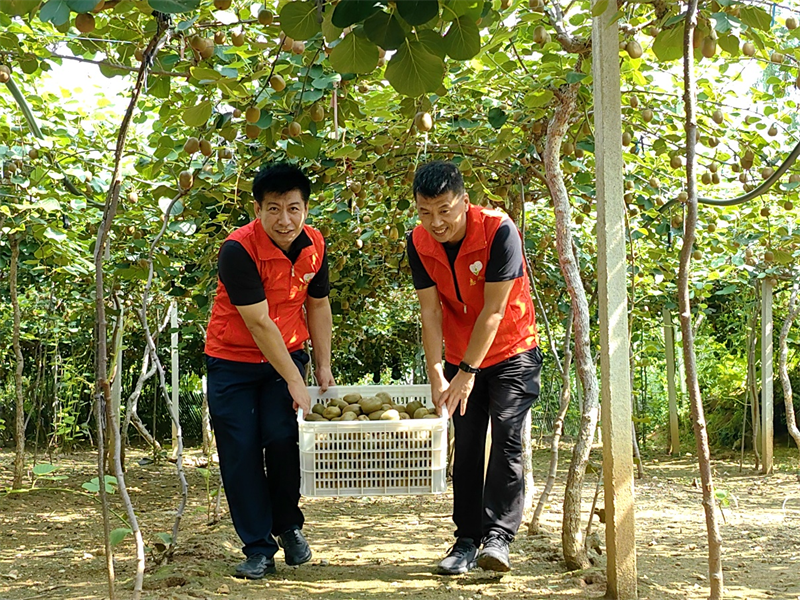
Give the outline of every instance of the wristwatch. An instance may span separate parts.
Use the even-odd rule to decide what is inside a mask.
[[[467,363],[462,360],[458,366],[460,370],[470,374],[475,374],[479,373],[481,369],[473,367]]]

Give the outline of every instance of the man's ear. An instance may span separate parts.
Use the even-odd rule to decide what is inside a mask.
[[[256,218],[259,214],[260,210],[260,206],[258,202],[254,200],[253,201],[253,207],[254,213],[256,216]]]

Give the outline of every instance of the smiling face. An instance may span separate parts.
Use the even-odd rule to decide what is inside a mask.
[[[456,194],[450,190],[433,198],[416,195],[416,205],[419,218],[424,229],[433,236],[436,241],[442,243],[454,243],[463,239],[466,235],[467,213],[469,208],[468,197],[466,193]]]
[[[264,194],[260,205],[255,201],[255,213],[266,233],[281,250],[288,251],[292,243],[301,234],[308,212],[308,208],[299,190],[291,190],[283,194],[271,193]]]

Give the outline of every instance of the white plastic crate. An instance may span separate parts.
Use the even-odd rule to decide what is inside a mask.
[[[444,416],[434,419],[410,419],[395,421],[341,421],[333,422],[305,421],[298,410],[301,477],[301,494],[308,497],[398,495],[441,493],[446,491],[447,433],[448,418]],[[406,403],[415,400],[432,409],[430,385],[421,385],[371,386],[334,386],[322,395],[318,387],[308,387],[312,405],[352,393],[359,393],[365,397],[386,391],[396,403]]]

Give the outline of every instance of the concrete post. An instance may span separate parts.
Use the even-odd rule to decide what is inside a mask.
[[[670,310],[663,307],[664,335],[666,353],[668,400],[670,428],[670,454],[676,455],[680,455],[679,426],[677,408],[677,397],[675,381],[675,355],[674,332]]]
[[[629,600],[637,598],[637,570],[636,563],[631,424],[631,395],[629,369],[625,229],[624,223],[621,106],[618,27],[616,20],[616,3],[610,1],[602,13],[593,19],[593,63],[597,199],[598,211],[597,234],[600,338],[601,344],[601,395],[603,438],[603,469],[606,524],[607,564],[607,598]]]
[[[761,414],[762,418],[761,436],[762,446],[762,474],[770,474],[773,469],[773,338],[773,318],[772,314],[773,294],[773,281],[769,278],[763,278],[762,284],[761,348],[762,352],[761,362],[762,368],[761,372],[762,388],[761,402],[762,406]]]

